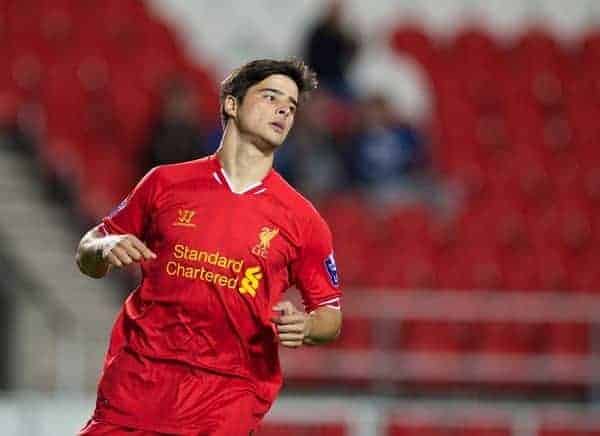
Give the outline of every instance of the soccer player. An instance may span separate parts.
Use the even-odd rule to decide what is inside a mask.
[[[250,435],[275,399],[282,383],[277,347],[292,347],[329,342],[339,335],[341,321],[339,279],[334,259],[330,230],[317,211],[272,168],[275,150],[283,143],[294,122],[299,101],[317,86],[315,74],[301,61],[254,60],[231,73],[221,84],[221,114],[224,131],[220,147],[214,155],[183,163],[160,166],[150,171],[114,211],[82,238],[75,258],[83,274],[100,279],[110,270],[139,262],[143,277],[139,286],[128,296],[115,323],[99,384],[95,411],[80,436],[112,435],[145,436],[161,434],[231,436]],[[300,289],[306,312],[281,299],[284,292],[292,285]]]

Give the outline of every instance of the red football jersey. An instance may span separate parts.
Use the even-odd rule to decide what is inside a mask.
[[[283,180],[275,170],[271,170],[262,182],[240,194],[233,192],[218,159],[214,155],[203,159],[172,165],[159,166],[148,173],[131,193],[102,223],[109,234],[134,234],[158,255],[157,259],[141,263],[143,281],[125,301],[119,335],[113,333],[109,354],[125,345],[138,354],[154,358],[174,360],[228,375],[233,375],[251,380],[259,397],[270,402],[274,399],[281,385],[277,335],[271,321],[272,309],[289,287],[295,286],[300,290],[308,313],[321,305],[337,305],[341,296],[329,228],[312,205]]]

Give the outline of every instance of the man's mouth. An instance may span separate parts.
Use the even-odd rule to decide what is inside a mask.
[[[283,133],[284,129],[284,127],[283,123],[275,122],[271,122],[270,124],[274,129],[280,133]]]

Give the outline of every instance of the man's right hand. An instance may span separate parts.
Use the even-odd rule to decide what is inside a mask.
[[[100,244],[97,255],[101,256],[102,260],[107,264],[116,267],[121,267],[147,260],[152,260],[157,258],[156,254],[149,249],[146,245],[135,236],[131,234],[113,235],[105,236],[99,240]]]
[[[76,256],[76,261],[81,271],[85,274],[93,278],[102,278],[113,267],[121,268],[130,264],[155,259],[158,257],[148,247],[135,236],[131,234],[119,235],[107,235],[101,227],[103,225],[97,225],[84,235],[79,244]]]

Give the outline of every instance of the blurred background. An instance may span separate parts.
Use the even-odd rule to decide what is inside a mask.
[[[593,0],[374,0],[366,1],[219,0],[0,0],[0,339],[5,356],[0,362],[0,433],[4,435],[73,435],[91,414],[108,333],[121,301],[139,278],[133,269],[96,282],[79,274],[73,261],[80,235],[113,208],[150,166],[201,157],[215,150],[221,134],[218,118],[218,83],[230,69],[254,58],[299,56],[320,74],[321,88],[300,111],[295,128],[277,157],[276,168],[315,203],[332,228],[345,296],[343,333],[337,344],[282,353],[286,388],[257,435],[372,436],[598,436],[600,425],[600,3]]]

